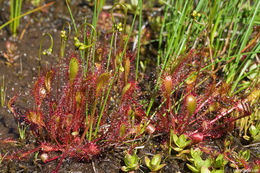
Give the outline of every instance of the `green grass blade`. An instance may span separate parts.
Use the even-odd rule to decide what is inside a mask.
[[[138,43],[137,54],[136,65],[135,80],[136,82],[138,78],[139,59],[140,55],[141,36],[142,20],[142,0],[139,0],[139,6],[138,4],[139,12],[139,26],[138,39]]]

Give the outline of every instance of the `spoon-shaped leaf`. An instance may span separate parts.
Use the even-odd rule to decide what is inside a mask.
[[[69,64],[69,79],[71,83],[73,83],[79,71],[79,63],[76,57],[72,57]]]
[[[108,72],[104,73],[103,73],[97,78],[96,91],[96,95],[98,96],[102,87],[106,84],[108,83],[110,77],[110,73]]]
[[[50,93],[51,87],[51,80],[53,76],[53,71],[48,71],[45,77],[45,86],[48,93]]]

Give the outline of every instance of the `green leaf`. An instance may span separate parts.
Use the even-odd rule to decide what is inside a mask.
[[[259,133],[259,129],[257,128],[253,125],[251,125],[249,129],[249,131],[253,138]]]
[[[246,160],[244,161],[248,161],[250,157],[250,150],[248,150],[242,151],[242,149],[239,153],[239,156],[244,159]]]
[[[225,166],[226,165],[228,161],[224,159],[224,155],[223,154],[219,154],[214,163],[214,167],[216,168],[220,168]]]
[[[151,161],[150,160],[146,155],[144,159],[144,160],[147,167],[150,169],[151,165],[150,164]]]
[[[206,167],[206,168],[210,167],[211,163],[211,160],[210,159],[204,160],[206,161],[202,160],[201,156],[200,158],[196,159],[198,160],[195,159],[195,163],[194,164],[197,169],[201,169],[202,167]]]
[[[152,166],[156,166],[160,165],[161,161],[161,155],[160,154],[156,154],[152,159],[151,164]]]
[[[184,148],[186,145],[186,137],[182,134],[177,141],[179,145],[180,148]]]
[[[191,140],[188,140],[187,142],[187,137],[183,134],[178,137],[176,134],[173,134],[173,140],[175,144],[179,149],[178,149],[175,151],[179,150],[181,151],[187,146],[191,143]]]
[[[202,166],[201,169],[201,173],[211,173],[209,169],[207,168],[209,167]]]
[[[163,168],[163,167],[167,165],[165,164],[161,164],[157,166],[156,167],[156,168],[150,171],[156,172]]]
[[[124,158],[124,162],[126,166],[127,167],[123,167],[121,168],[123,171],[126,170],[126,172],[136,170],[139,168],[139,159],[136,154],[131,155],[128,153],[127,153]]]
[[[209,167],[211,166],[211,159],[206,159],[203,164],[204,164],[204,166],[208,168]]]
[[[128,167],[124,166],[120,168],[122,169],[121,170],[124,172],[129,172],[130,171]]]
[[[193,147],[191,150],[191,154],[192,158],[196,159],[200,158],[201,154],[202,156],[202,151],[198,148],[197,147],[194,151]]]
[[[195,158],[194,163],[195,167],[198,169],[200,169],[204,164],[204,162],[201,157],[197,157],[199,158]]]
[[[176,146],[177,145],[179,147],[177,142],[178,138],[179,137],[175,134],[172,135],[173,139],[173,140]]]
[[[187,163],[188,164],[186,164],[189,169],[193,172],[195,173],[199,173],[199,170],[197,169],[193,166]]]
[[[183,149],[182,148],[174,147],[173,148],[174,150],[178,152],[183,151]]]
[[[161,162],[161,156],[160,154],[156,154],[155,157],[154,155],[151,161],[148,157],[145,156],[145,162],[146,166],[151,170],[149,171],[155,172],[159,170],[165,166],[167,164],[160,164]]]

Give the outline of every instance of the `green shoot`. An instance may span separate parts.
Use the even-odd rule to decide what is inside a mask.
[[[140,52],[141,38],[141,34],[142,24],[141,26],[142,22],[142,0],[139,0],[138,4],[139,10],[139,24],[138,39],[138,46],[137,53],[136,68],[135,77],[135,81],[137,81],[138,77],[139,62]]]
[[[69,3],[71,3],[67,0],[65,0],[66,4],[67,7],[72,21],[74,28],[75,32],[77,32],[77,29],[75,21],[70,8]]]
[[[37,161],[38,160],[40,160],[38,158],[39,152],[35,152],[34,159],[35,164]]]
[[[192,147],[190,152],[191,158],[189,160],[192,164],[187,163],[188,168],[193,172],[198,173],[203,171],[201,170],[205,170],[205,168],[209,168],[211,165],[211,160],[209,159],[204,160],[201,158],[202,152],[199,148],[196,148],[195,151]]]
[[[180,152],[184,150],[184,148],[186,148],[189,144],[190,146],[191,140],[187,140],[189,139],[183,134],[178,137],[177,135],[173,133],[172,138],[175,145],[173,148],[175,151]]]
[[[135,171],[135,170],[139,169],[139,160],[140,160],[136,154],[135,152],[133,155],[131,155],[128,153],[127,153],[124,158],[125,167],[124,165],[121,169],[121,170],[125,172]]]
[[[219,154],[215,160],[212,161],[214,161],[212,166],[216,169],[224,171],[225,166],[228,162],[225,158],[223,154]]]
[[[7,156],[8,152],[4,154],[6,155],[2,156],[1,152],[0,155],[0,165],[1,165],[5,157]]]
[[[234,154],[236,161],[237,162],[239,167],[242,168],[244,167],[244,163],[248,161],[250,157],[250,150],[246,149],[248,150],[241,150],[237,153],[234,153]],[[234,168],[236,168],[236,165],[232,163],[229,165]]]
[[[16,37],[17,31],[18,26],[19,28],[20,18],[16,19],[13,18],[17,18],[17,16],[20,16],[22,5],[22,0],[10,0],[10,20],[14,20],[13,19],[15,20],[10,24],[10,30],[13,36]]]
[[[19,123],[18,122],[18,127],[20,139],[22,141],[24,141],[26,137],[25,133],[27,128],[26,126],[22,125]]]
[[[95,28],[96,28],[97,23],[99,15],[100,12],[103,6],[104,2],[99,3],[101,2],[99,1],[95,1],[93,18],[92,23],[92,24],[94,27]],[[92,70],[94,73],[94,69],[95,55],[95,43],[92,47],[92,52],[93,58],[92,62],[93,62]],[[93,32],[91,32],[90,38],[92,37]],[[91,51],[88,52],[88,58],[89,56],[89,55]],[[86,35],[85,37],[86,31],[84,34],[84,38],[86,37]],[[95,38],[93,38],[91,39],[95,40]],[[95,37],[95,35],[93,36],[94,37]]]
[[[240,80],[241,81],[243,78],[243,76],[247,68],[248,68],[252,61],[252,58],[246,59],[243,61],[242,65],[239,65],[242,57],[241,53],[246,50],[244,49],[246,46],[246,45],[252,32],[252,28],[254,25],[258,15],[260,7],[260,1],[254,1],[256,2],[252,5],[252,9],[250,13],[251,14],[250,19],[246,20],[247,21],[248,21],[241,30],[242,31],[239,31],[244,33],[241,39],[242,41],[237,44],[241,45],[236,49],[237,56],[234,62],[230,64],[230,70],[228,73],[227,78],[227,82],[229,83],[233,83],[232,86],[231,91],[229,92],[233,93],[237,87]],[[255,48],[256,51],[259,51],[260,48],[259,43]],[[241,1],[241,6],[243,5]],[[254,56],[253,54],[251,57]]]

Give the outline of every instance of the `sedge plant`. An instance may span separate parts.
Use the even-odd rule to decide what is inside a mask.
[[[42,6],[41,6],[29,11],[22,14],[16,15],[18,16],[11,17],[11,19],[5,23],[0,26],[0,30],[7,26],[8,25],[15,23],[13,22],[18,20],[21,18],[30,14],[38,11],[45,8],[50,6],[54,4],[56,2],[51,2],[46,4]],[[10,15],[12,16],[13,15],[19,11],[17,9],[17,12],[15,12],[13,11],[14,14]],[[18,23],[16,22],[16,30],[18,26],[17,25],[19,22]],[[20,2],[18,1],[15,1],[19,4],[18,2]],[[21,0],[20,0],[21,3],[23,1]],[[17,6],[18,9],[19,9],[18,7],[20,6]],[[13,28],[13,27],[14,26],[10,27]],[[14,11],[14,8],[12,8],[13,9]],[[12,1],[14,0],[10,0]]]
[[[23,0],[10,0],[10,20],[11,20],[15,19],[14,20],[10,25],[10,30],[13,36],[15,37],[17,33],[17,30],[19,26],[20,20],[21,19],[16,17],[20,16],[21,12],[22,4]]]

